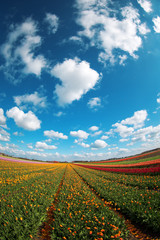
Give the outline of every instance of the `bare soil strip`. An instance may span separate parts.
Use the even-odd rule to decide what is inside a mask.
[[[51,224],[54,220],[54,213],[56,206],[58,202],[58,197],[61,190],[61,189],[64,179],[66,171],[66,168],[65,171],[63,175],[57,191],[55,195],[55,197],[54,201],[47,211],[47,217],[46,221],[41,225],[43,226],[41,226],[36,238],[33,240],[51,240],[50,234],[52,229],[50,225],[51,225]]]
[[[106,205],[107,206],[108,206],[110,210],[114,211],[119,217],[124,219],[125,221],[126,226],[129,231],[129,235],[128,240],[135,240],[139,239],[144,240],[160,240],[157,236],[152,235],[152,233],[145,231],[147,230],[141,229],[140,229],[138,225],[130,221],[131,220],[127,218],[127,216],[122,213],[118,210],[107,203],[99,194],[94,191],[93,187],[89,185],[73,167],[72,167],[76,173],[77,173],[80,178],[92,191],[96,196],[97,197],[103,201]]]

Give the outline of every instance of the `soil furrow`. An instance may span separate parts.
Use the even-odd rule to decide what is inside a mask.
[[[33,240],[51,240],[50,234],[52,229],[50,225],[51,225],[51,224],[54,220],[54,213],[56,206],[58,202],[58,197],[61,190],[61,188],[63,184],[64,179],[67,167],[66,167],[65,171],[63,175],[57,191],[55,195],[54,201],[50,207],[48,208],[47,213],[47,218],[45,222],[44,222],[40,228],[36,238]]]

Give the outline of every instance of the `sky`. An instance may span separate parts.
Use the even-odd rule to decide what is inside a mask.
[[[49,161],[57,161],[100,160],[128,156],[159,147],[160,143],[160,17],[160,0],[53,0],[16,1],[7,0],[1,3],[0,18],[0,125],[0,152],[19,157]]]

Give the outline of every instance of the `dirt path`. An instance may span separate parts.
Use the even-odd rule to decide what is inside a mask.
[[[54,220],[54,213],[56,206],[58,202],[58,197],[61,190],[61,188],[63,184],[64,179],[67,167],[66,167],[65,171],[63,175],[57,191],[55,195],[55,198],[53,203],[52,204],[49,208],[47,212],[47,218],[45,222],[44,222],[40,228],[36,238],[33,239],[35,240],[51,240],[50,234],[52,229],[50,225],[51,225],[51,224]]]

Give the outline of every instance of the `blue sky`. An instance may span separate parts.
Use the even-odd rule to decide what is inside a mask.
[[[11,1],[7,0],[1,4],[0,23],[0,79],[1,83],[0,92],[0,151],[15,156],[25,157],[33,159],[66,161],[79,160],[100,160],[115,157],[127,156],[147,150],[159,147],[160,139],[160,85],[159,81],[160,71],[160,2],[156,0],[132,0],[128,1],[108,0],[65,0],[27,1]]]

